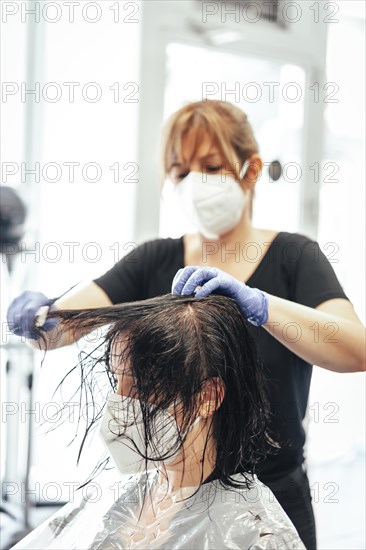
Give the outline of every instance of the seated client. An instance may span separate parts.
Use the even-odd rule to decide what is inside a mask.
[[[166,295],[142,301],[97,309],[52,312],[49,317],[59,316],[64,329],[76,330],[82,333],[107,324],[103,360],[113,388],[107,399],[100,427],[100,433],[118,470],[116,475],[121,484],[119,494],[93,525],[88,526],[90,538],[88,548],[213,548],[305,548],[292,524],[269,489],[256,478],[256,466],[267,452],[275,452],[275,442],[268,432],[268,410],[263,369],[247,324],[234,300],[225,296],[213,295],[200,299],[189,296]],[[72,522],[77,528],[77,513]],[[64,522],[66,530],[73,527]],[[88,503],[79,513],[85,513]]]

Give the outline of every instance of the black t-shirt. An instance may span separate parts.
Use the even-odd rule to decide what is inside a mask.
[[[289,350],[263,328],[250,325],[250,329],[257,344],[261,358],[265,366],[269,384],[271,407],[273,413],[272,428],[278,436],[283,448],[276,454],[268,456],[261,466],[260,479],[265,482],[275,480],[292,471],[304,461],[303,448],[305,440],[305,434],[302,423],[306,410],[312,371],[312,366]],[[281,232],[274,239],[252,275],[246,282],[249,286],[257,288],[275,296],[313,308],[327,300],[335,298],[348,299],[339,282],[330,263],[321,250],[317,242],[297,233]],[[93,281],[104,290],[114,304],[145,299],[170,293],[173,279],[178,269],[184,267],[184,246],[183,237],[173,239],[169,238],[151,240],[139,246],[124,257],[111,270]],[[295,339],[301,336],[300,329],[289,320],[287,337]]]

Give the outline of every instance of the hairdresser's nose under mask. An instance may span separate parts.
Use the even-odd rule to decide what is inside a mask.
[[[215,239],[234,228],[238,223],[248,202],[250,194],[249,190],[244,191],[236,180],[230,176],[219,174],[204,174],[200,172],[190,172],[181,182],[176,184],[174,188],[186,216],[197,228],[200,233],[205,237],[209,239]],[[242,177],[245,173],[247,167],[245,166]]]
[[[148,409],[144,411],[139,400],[113,393],[109,398],[106,405],[100,429],[100,434],[116,466],[122,474],[133,474],[156,468],[163,462],[168,464],[174,461],[181,449],[177,447],[180,431],[174,416],[167,411],[152,404],[147,405]],[[149,440],[146,444],[145,428],[143,418],[148,413],[149,415],[149,423],[150,433]],[[200,420],[199,416],[189,429],[191,429]]]

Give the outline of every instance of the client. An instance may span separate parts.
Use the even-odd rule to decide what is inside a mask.
[[[118,496],[94,523],[88,525],[89,542],[83,546],[91,549],[158,548],[231,548],[236,549],[305,548],[292,524],[270,490],[256,478],[256,466],[267,452],[273,452],[275,444],[268,432],[268,413],[263,368],[246,323],[234,299],[214,294],[200,300],[190,296],[165,295],[143,301],[96,309],[51,312],[48,317],[59,317],[63,329],[89,332],[93,328],[108,325],[104,341],[105,346],[102,360],[110,377],[112,392],[107,399],[100,428],[100,433],[119,472],[120,488]],[[56,519],[58,544],[62,544],[62,537],[76,549],[81,531],[79,518],[93,504],[84,502],[76,512],[56,518],[47,527],[54,528]],[[74,527],[74,538],[69,534]]]

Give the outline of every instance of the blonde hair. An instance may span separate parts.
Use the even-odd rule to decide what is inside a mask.
[[[260,151],[250,123],[248,122],[247,115],[237,107],[232,104],[216,100],[205,100],[192,103],[186,105],[170,116],[163,130],[161,151],[162,155],[161,170],[162,184],[169,173],[174,159],[181,158],[182,142],[189,131],[195,130],[195,148],[204,134],[208,135],[212,141],[219,149],[228,167],[239,176],[240,169],[246,160]],[[238,167],[234,152],[241,163]]]

